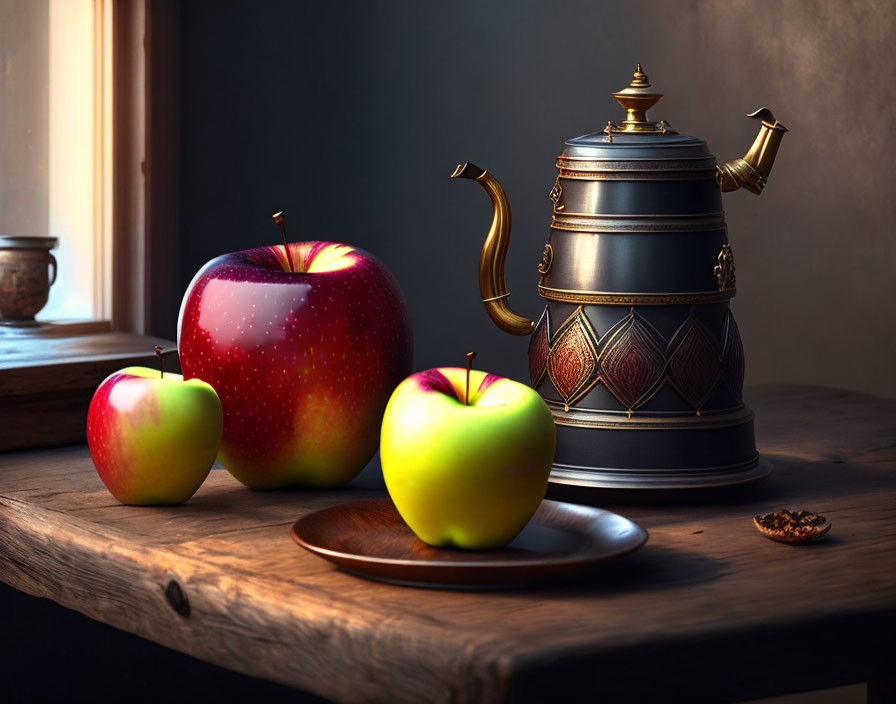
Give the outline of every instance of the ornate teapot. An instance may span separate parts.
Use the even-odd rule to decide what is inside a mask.
[[[557,427],[557,447],[551,481],[582,486],[630,488],[683,488],[728,485],[753,480],[771,472],[771,465],[756,453],[752,411],[743,403],[744,351],[729,303],[735,294],[735,269],[721,202],[721,192],[744,188],[758,195],[763,190],[785,129],[765,107],[747,116],[761,120],[759,135],[745,156],[718,167],[704,140],[676,133],[666,121],[651,122],[645,113],[661,99],[638,64],[631,85],[612,95],[627,113],[619,124],[609,122],[602,131],[568,140],[556,164],[558,172],[549,196],[553,206],[550,234],[538,267],[538,291],[547,304],[538,322],[514,314],[508,305],[503,269],[512,223],[505,191],[491,174],[470,163],[459,165],[451,177],[474,179],[487,191],[495,210],[479,263],[480,290],[487,312],[499,328],[512,334],[530,335],[529,364],[531,382],[551,408]]]

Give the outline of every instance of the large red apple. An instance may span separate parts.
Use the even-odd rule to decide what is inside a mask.
[[[194,277],[183,300],[179,320],[179,354],[185,378],[198,378],[214,386],[223,405],[224,427],[218,459],[239,481],[252,488],[274,488],[292,485],[329,487],[344,484],[359,473],[376,451],[383,412],[392,391],[412,368],[412,337],[406,305],[394,277],[379,260],[361,249],[331,242],[290,243],[290,261],[283,245],[264,247],[220,256],[206,264]]]

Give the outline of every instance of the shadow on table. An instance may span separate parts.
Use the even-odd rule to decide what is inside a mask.
[[[724,575],[724,562],[699,553],[648,544],[633,554],[599,564],[579,576],[545,590],[544,599],[566,599],[575,596],[625,594],[662,591],[715,581]],[[534,587],[521,591],[527,592],[540,590]]]

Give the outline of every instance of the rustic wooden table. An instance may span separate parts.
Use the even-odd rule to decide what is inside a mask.
[[[724,701],[890,677],[894,659],[892,635],[896,630],[896,402],[853,392],[797,386],[753,387],[748,399],[757,412],[759,448],[774,461],[775,473],[752,486],[706,494],[635,496],[596,492],[588,498],[633,518],[651,531],[648,545],[573,584],[527,590],[485,593],[425,590],[374,583],[345,574],[293,544],[288,526],[310,510],[378,494],[356,490],[258,493],[244,489],[224,471],[216,471],[188,504],[168,509],[120,506],[101,485],[84,446],[0,455],[0,579],[25,592],[49,598],[90,617],[208,661],[342,701],[445,702],[678,699]],[[770,542],[754,531],[750,516],[784,506],[810,509],[827,516],[834,529],[817,544],[792,546]]]

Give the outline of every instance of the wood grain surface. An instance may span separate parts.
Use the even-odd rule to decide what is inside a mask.
[[[503,592],[448,592],[381,584],[356,578],[294,545],[288,528],[309,511],[380,494],[361,490],[253,492],[242,487],[225,471],[215,471],[189,504],[168,508],[120,506],[100,483],[84,447],[0,454],[0,579],[28,593],[49,598],[97,619],[208,661],[342,701],[438,702],[658,700],[726,701],[873,679],[890,674],[896,614],[896,402],[854,392],[798,386],[753,387],[747,399],[757,412],[758,446],[775,464],[773,475],[753,485],[721,492],[634,495],[602,490],[586,499],[634,519],[650,531],[649,544],[569,585]],[[834,525],[818,543],[788,546],[767,540],[752,527],[751,516],[783,507],[820,512]]]

